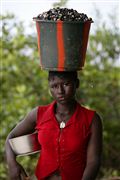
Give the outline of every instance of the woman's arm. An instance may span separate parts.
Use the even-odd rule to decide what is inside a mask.
[[[88,145],[87,156],[87,162],[85,170],[83,176],[82,180],[95,180],[96,177],[98,173],[101,162],[102,146],[102,123],[100,117],[96,114],[95,114],[91,127],[91,132],[92,132],[90,140]]]
[[[27,115],[21,122],[17,124],[17,125],[9,134],[6,140],[5,147],[6,155],[6,159],[8,166],[9,175],[11,180],[21,180],[20,176],[21,172],[23,174],[25,174],[25,172],[21,165],[16,161],[16,156],[12,150],[9,143],[9,139],[20,136],[31,133],[35,131],[35,128],[37,116],[37,109],[39,108],[36,108],[34,109],[29,113]]]

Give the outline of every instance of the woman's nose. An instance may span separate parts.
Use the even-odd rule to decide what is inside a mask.
[[[59,85],[58,88],[58,93],[64,93],[64,87],[61,85]]]

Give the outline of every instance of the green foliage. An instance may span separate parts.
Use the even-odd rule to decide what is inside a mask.
[[[32,35],[25,35],[24,30],[23,23],[15,21],[15,17],[11,15],[7,15],[1,18],[3,23],[2,30],[2,36],[0,39],[2,43],[1,51],[1,81],[2,81],[1,85],[1,89],[2,93],[0,97],[1,99],[1,124],[0,128],[1,136],[1,152],[0,161],[3,162],[4,160],[4,153],[5,155],[4,145],[6,137],[10,131],[18,122],[21,119],[33,108],[39,104],[44,104],[49,102],[50,98],[48,95],[47,80],[46,82],[47,76],[47,72],[40,72],[38,52],[37,47],[37,38]],[[1,174],[1,179],[6,179],[6,175],[5,164],[1,164],[1,169],[0,167]]]
[[[103,165],[101,171],[102,175],[105,177],[112,175],[113,177],[116,176],[120,176],[120,170],[119,172],[120,166],[120,158],[119,153],[120,145],[119,141],[120,143],[120,136],[119,132],[120,128],[119,124],[119,120],[117,120],[113,119],[115,120],[111,122],[107,121],[104,122],[104,148],[103,161]]]
[[[97,110],[103,120],[104,131],[103,136],[104,136],[103,153],[103,157],[102,166],[99,178],[102,177],[106,178],[112,176],[120,176],[120,171],[119,173],[120,165],[119,151],[120,147],[120,136],[119,132],[120,128],[120,90],[120,69],[119,65],[120,55],[120,35],[118,27],[115,23],[112,27],[108,29],[103,22],[103,26],[96,27],[96,31],[90,37],[89,41],[89,45],[87,53],[85,69],[79,73],[80,81],[80,88],[77,93],[77,96],[80,102],[86,106]]]
[[[0,128],[1,136],[0,161],[2,162],[0,168],[0,174],[1,180],[7,180],[7,169],[4,154],[5,154],[4,145],[6,137],[10,131],[18,122],[21,119],[34,107],[41,104],[47,104],[52,100],[48,93],[47,72],[39,70],[39,60],[36,35],[33,34],[29,35],[24,34],[24,28],[22,22],[18,22],[13,15],[8,14],[1,17],[3,23],[2,30],[2,37],[0,37],[2,44],[0,44],[1,51],[0,52],[0,56],[2,60],[1,65],[1,86],[2,94],[0,95],[1,101],[1,124]],[[84,105],[96,109],[103,119],[104,131],[103,165],[102,166],[100,175],[101,177],[120,176],[119,172],[120,166],[119,152],[120,146],[120,138],[119,131],[120,127],[119,118],[120,117],[119,110],[119,101],[120,97],[119,92],[119,75],[120,69],[117,64],[119,59],[120,45],[119,31],[115,25],[110,29],[106,28],[104,24],[104,26],[97,28],[94,34],[90,36],[89,45],[86,60],[85,70],[79,72],[80,82],[80,88],[77,93],[78,100]],[[30,174],[33,174],[38,155],[33,155],[18,159],[21,163]],[[27,165],[31,163],[31,167]]]

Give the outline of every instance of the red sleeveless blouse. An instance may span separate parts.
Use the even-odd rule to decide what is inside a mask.
[[[59,170],[62,178],[62,180],[81,180],[83,175],[86,164],[87,154],[87,147],[91,134],[91,128],[90,128],[95,111],[86,108],[77,103],[76,109],[74,113],[66,124],[65,128],[61,129],[59,128],[59,124],[56,119],[54,112],[54,106],[56,102],[54,100],[54,102],[48,105],[44,106],[39,106],[38,109],[37,121],[36,125],[36,129],[38,132],[38,140],[41,146],[41,150],[40,155],[36,169],[36,173],[35,173],[38,179],[39,180],[43,180],[52,173],[57,170]]]

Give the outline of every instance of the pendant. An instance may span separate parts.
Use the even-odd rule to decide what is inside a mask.
[[[60,128],[64,128],[65,126],[65,122],[62,121],[60,124]]]

